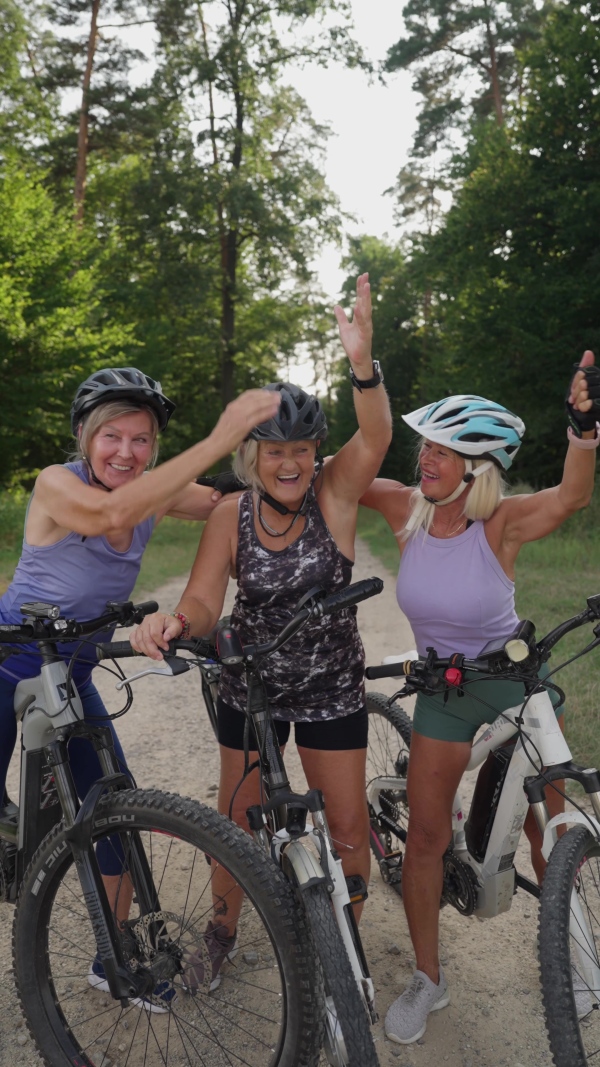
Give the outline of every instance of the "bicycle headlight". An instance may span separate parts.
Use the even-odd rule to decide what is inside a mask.
[[[504,644],[504,649],[507,656],[513,663],[520,663],[527,659],[532,651],[535,649],[535,625],[527,619],[519,623],[517,628]]]

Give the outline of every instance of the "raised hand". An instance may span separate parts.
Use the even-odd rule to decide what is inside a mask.
[[[583,372],[584,368],[594,366],[595,362],[595,358],[592,350],[586,350],[579,365],[582,370],[577,371],[572,379],[568,401],[577,411],[586,412],[590,410],[593,404],[593,399],[589,396],[588,379]]]
[[[279,391],[255,389],[244,392],[227,406],[221,415],[213,431],[211,436],[218,439],[220,448],[222,444],[223,456],[232,451],[246,438],[248,434],[255,426],[267,421],[275,415],[279,407],[281,397]]]
[[[346,353],[355,371],[361,370],[369,373],[357,373],[358,379],[366,379],[371,377],[372,318],[371,292],[367,273],[358,276],[356,288],[356,299],[351,322],[340,305],[335,305],[334,310],[339,329],[340,337]]]

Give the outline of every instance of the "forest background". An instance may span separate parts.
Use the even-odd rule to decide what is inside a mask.
[[[0,387],[3,397],[0,485],[30,485],[37,471],[64,451],[67,412],[76,383],[101,365],[142,365],[177,403],[177,434],[165,436],[163,456],[208,433],[221,406],[247,386],[286,375],[299,354],[313,362],[315,382],[329,409],[334,449],[353,426],[352,402],[330,309],[310,266],[323,242],[344,238],[346,218],[322,171],[328,133],[285,79],[291,64],[368,66],[342,0],[0,0]],[[369,270],[374,294],[376,342],[396,416],[396,435],[384,472],[410,479],[413,458],[399,414],[435,397],[455,392],[481,392],[517,411],[526,421],[528,447],[519,459],[519,475],[535,487],[558,478],[564,451],[562,407],[570,363],[599,341],[600,101],[600,0],[582,3],[527,0],[409,0],[403,10],[405,31],[371,72],[377,79],[408,67],[421,102],[413,148],[392,189],[399,235],[395,243],[370,234],[351,238],[344,247],[348,302],[357,272]],[[151,25],[156,49],[140,82],[140,52],[126,44],[122,30]]]
[[[330,308],[313,268],[322,245],[339,240],[347,279],[340,300],[349,305],[357,273],[369,271],[373,291],[376,346],[395,415],[395,438],[382,473],[411,481],[414,444],[399,415],[434,398],[458,392],[482,393],[518,412],[527,424],[526,446],[519,455],[518,478],[535,489],[559,479],[566,445],[563,405],[571,368],[586,347],[600,352],[600,0],[408,0],[403,9],[404,32],[375,63],[364,55],[344,0],[0,0],[0,589],[9,578],[18,556],[25,500],[40,467],[65,457],[69,406],[75,387],[89,372],[106,365],[141,365],[177,403],[176,432],[164,435],[163,459],[209,433],[223,405],[245,388],[288,376],[299,360],[309,360],[331,424],[328,449],[336,449],[355,428],[350,385]],[[287,75],[301,66],[362,67],[375,81],[408,69],[421,104],[412,149],[392,189],[397,239],[370,234],[348,237],[348,217],[323,175],[329,129],[317,122]],[[517,585],[527,614],[548,627],[581,607],[581,599],[600,588],[596,505],[567,524],[557,537],[524,549]],[[161,526],[146,589],[187,568],[197,531],[178,535]],[[390,564],[394,558],[376,521],[362,517],[362,533]],[[600,750],[594,719],[583,713],[579,752]],[[576,703],[592,709],[600,695],[591,665]],[[129,42],[150,27],[155,45],[151,60]],[[389,114],[389,137],[394,138],[399,116]]]

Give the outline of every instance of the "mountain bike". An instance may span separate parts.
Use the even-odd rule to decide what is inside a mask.
[[[328,827],[323,796],[318,789],[300,795],[292,792],[261,677],[261,667],[268,656],[289,642],[310,618],[323,617],[352,606],[382,591],[382,581],[371,577],[326,597],[324,590],[314,590],[301,601],[296,614],[270,643],[242,646],[234,629],[226,624],[217,629],[215,642],[199,639],[170,641],[170,653],[186,650],[197,655],[187,661],[165,652],[165,666],[154,663],[129,678],[129,683],[146,674],[163,674],[199,666],[205,679],[204,694],[212,711],[211,722],[215,722],[215,690],[221,663],[244,670],[248,688],[247,717],[256,732],[263,799],[261,804],[248,809],[248,821],[254,837],[266,854],[274,860],[300,900],[313,937],[324,980],[326,1011],[324,1052],[332,1067],[377,1067],[378,1060],[369,1024],[375,1021],[374,992],[352,905],[366,899],[367,889],[360,875],[346,879]],[[137,655],[130,646],[123,645],[123,656]]]
[[[451,685],[466,690],[472,680],[519,680],[524,686],[525,702],[500,714],[474,743],[467,771],[481,766],[466,822],[459,793],[453,805],[451,842],[444,857],[444,878],[441,904],[451,904],[462,914],[488,918],[508,910],[518,888],[540,898],[539,955],[547,1031],[556,1067],[581,1067],[595,1061],[600,1049],[600,773],[574,764],[547,691],[553,688],[564,702],[564,693],[549,679],[560,667],[541,680],[537,675],[561,637],[583,625],[594,623],[594,639],[567,663],[600,645],[600,594],[587,599],[587,607],[536,642],[534,624],[525,620],[504,644],[488,644],[475,660],[458,654],[440,659],[431,647],[423,659],[411,653],[365,671],[369,679],[404,676],[404,688],[390,699],[376,693],[366,695],[370,718],[367,790],[371,825],[371,846],[384,879],[401,895],[403,854],[408,832],[407,780],[412,723],[396,701],[414,693],[440,694]],[[515,870],[514,859],[529,805],[543,837],[543,853],[548,862],[542,889]],[[574,802],[575,808],[549,819],[545,798],[546,787],[563,778],[580,783],[592,812]],[[572,824],[560,838],[556,827]]]
[[[0,812],[0,900],[16,903],[13,938],[14,974],[28,1028],[47,1067],[231,1067],[234,1063],[262,1067],[314,1067],[320,1055],[324,1013],[317,961],[303,912],[287,880],[249,836],[213,810],[192,800],[150,789],[139,789],[117,760],[110,730],[97,720],[84,719],[81,699],[72,680],[73,658],[67,663],[60,656],[60,643],[85,637],[88,657],[92,638],[118,625],[131,625],[158,608],[154,602],[136,606],[130,603],[109,603],[103,617],[84,623],[62,618],[57,605],[23,604],[23,624],[0,626],[0,658],[36,652],[43,661],[38,675],[17,684],[14,709],[22,725],[20,804],[5,803]],[[219,864],[245,893],[235,944],[224,950],[212,926],[212,876]],[[68,743],[84,737],[96,750],[103,775],[80,802],[74,784]],[[121,714],[132,704],[132,690],[118,667],[127,700]],[[111,643],[103,644],[103,656],[110,656]]]

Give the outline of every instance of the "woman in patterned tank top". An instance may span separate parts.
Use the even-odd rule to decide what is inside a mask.
[[[571,383],[567,405],[569,445],[561,485],[532,494],[502,497],[501,471],[509,468],[525,429],[520,419],[500,405],[475,396],[455,396],[424,407],[403,418],[421,437],[419,489],[388,480],[376,480],[360,502],[381,511],[397,537],[402,558],[398,582],[398,601],[413,626],[420,655],[431,645],[442,657],[457,652],[476,657],[488,640],[509,637],[517,618],[514,609],[515,560],[523,543],[543,538],[590,501],[593,489],[600,403],[600,373],[588,351]],[[452,802],[470,756],[472,739],[479,726],[523,700],[523,687],[517,683],[499,682],[493,687],[476,682],[461,700],[454,692],[447,698],[418,696],[413,725],[408,784],[410,818],[402,876],[403,900],[418,967],[408,990],[388,1009],[386,1035],[399,1043],[412,1043],[424,1034],[428,1012],[446,1006],[449,997],[438,954],[439,907],[442,884],[442,858],[451,837]],[[524,825],[531,844],[533,866],[540,883],[545,869],[539,832],[530,812]],[[548,789],[547,801],[551,816],[563,809],[560,794]],[[477,687],[491,709],[474,698]],[[421,782],[435,783],[435,788],[422,789]]]
[[[332,591],[350,584],[358,502],[378,470],[391,440],[391,414],[378,365],[371,360],[371,300],[367,274],[358,278],[356,303],[351,324],[340,307],[335,309],[342,342],[351,365],[358,432],[323,468],[315,464],[318,444],[326,435],[326,421],[317,399],[286,383],[266,387],[282,395],[279,414],[252,433],[237,455],[237,468],[251,487],[239,500],[224,501],[208,520],[188,584],[176,611],[187,617],[192,635],[208,634],[220,617],[230,572],[236,573],[239,585],[232,619],[244,642],[269,640],[294,615],[299,598],[315,584]],[[282,743],[294,721],[296,741],[310,787],[323,790],[332,835],[338,845],[346,874],[369,875],[368,823],[365,782],[367,720],[363,678],[364,658],[353,609],[306,628],[278,654],[268,658],[263,675]],[[228,814],[231,796],[242,778],[244,766],[243,737],[246,693],[244,681],[224,670],[218,709],[221,768],[219,810]],[[182,633],[182,621],[159,613],[146,618],[130,638],[135,648],[158,659],[168,640]],[[260,801],[257,773],[248,776],[234,798],[233,819],[247,830],[246,808]],[[222,871],[223,912],[215,917],[221,939],[234,939],[239,903],[234,902]]]

